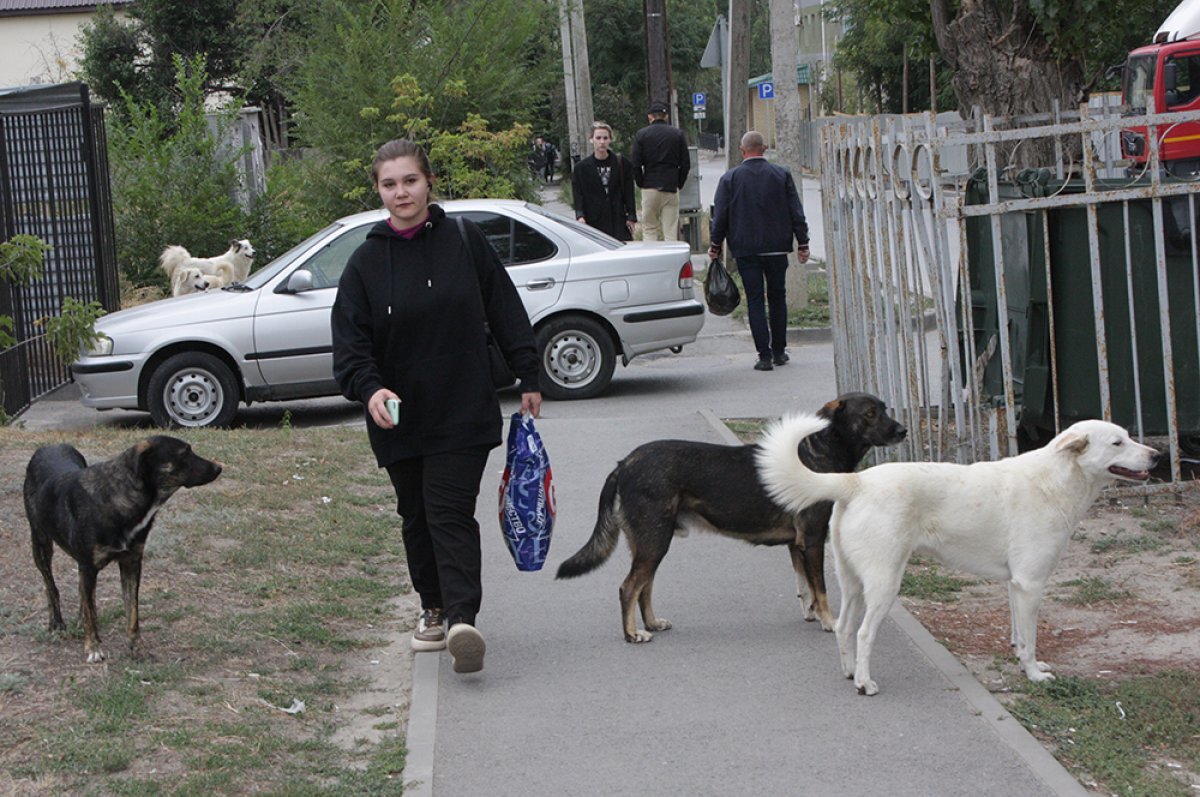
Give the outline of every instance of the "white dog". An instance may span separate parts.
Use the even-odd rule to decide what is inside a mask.
[[[757,456],[760,478],[770,496],[792,513],[823,500],[836,501],[829,528],[843,600],[835,631],[843,670],[862,694],[875,695],[879,687],[870,677],[869,661],[876,632],[899,592],[905,565],[912,554],[932,555],[952,567],[992,579],[1008,581],[1013,643],[1026,676],[1034,682],[1053,678],[1048,666],[1036,660],[1037,614],[1045,586],[1080,519],[1105,486],[1115,480],[1145,481],[1159,458],[1157,450],[1134,442],[1122,427],[1100,421],[1077,422],[1050,441],[1045,447],[1003,460],[963,465],[944,463],[889,463],[851,474],[817,473],[808,470],[797,456],[797,445],[807,436],[823,428],[828,422],[813,416],[793,416],[776,423],[764,437]]]
[[[248,276],[255,253],[252,246],[247,239],[232,241],[229,250],[219,256],[210,258],[195,258],[182,246],[174,245],[166,247],[160,256],[160,264],[170,279],[174,290],[176,283],[176,274],[182,269],[195,268],[205,275],[218,278],[221,285],[210,284],[210,287],[220,287],[245,280]],[[173,295],[181,295],[178,291]]]
[[[213,275],[205,275],[196,267],[182,267],[174,270],[171,279],[172,296],[179,296],[192,293],[204,292],[212,288],[223,287],[223,282],[220,277]]]

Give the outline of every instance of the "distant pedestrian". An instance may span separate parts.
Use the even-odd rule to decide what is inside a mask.
[[[598,121],[592,124],[590,139],[595,153],[580,160],[571,173],[574,207],[577,219],[620,240],[631,241],[637,218],[634,195],[633,165],[627,158],[611,149],[613,134],[611,126],[604,122]]]
[[[545,164],[543,177],[547,184],[553,182],[555,169],[558,160],[559,154],[558,148],[550,141],[544,141],[543,148],[545,159]]]
[[[530,169],[533,174],[535,179],[544,179],[546,168],[546,160],[545,141],[540,135],[534,139],[532,148],[528,157],[528,162]]]
[[[802,264],[809,260],[808,229],[798,191],[790,171],[765,160],[765,143],[761,132],[751,131],[742,136],[740,148],[744,162],[721,176],[716,192],[711,228],[709,258],[717,259],[726,241],[743,282],[751,331],[758,358],[754,368],[761,371],[769,371],[788,362],[786,347],[787,312],[785,279],[789,253],[795,240],[798,261]]]
[[[678,240],[679,204],[679,191],[685,183],[690,170],[690,157],[687,140],[683,131],[667,122],[668,109],[665,103],[653,102],[650,106],[648,116],[649,125],[638,130],[634,138],[631,155],[636,183],[642,190],[641,222],[643,229],[643,240],[650,241],[666,240],[673,241]]]

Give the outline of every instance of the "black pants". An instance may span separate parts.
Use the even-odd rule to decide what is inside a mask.
[[[737,258],[738,272],[742,278],[746,296],[748,318],[754,344],[760,359],[769,359],[783,354],[786,346],[787,319],[786,286],[787,255],[756,255]],[[764,294],[764,279],[766,286]]]
[[[397,512],[403,519],[403,537],[412,585],[421,598],[422,608],[443,608],[450,623],[463,622],[474,624],[482,599],[480,533],[474,514],[482,476],[490,448],[478,447],[402,460],[386,467],[397,496]]]

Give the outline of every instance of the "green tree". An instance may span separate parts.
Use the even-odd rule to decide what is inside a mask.
[[[908,107],[911,112],[931,108],[928,61],[931,56],[937,58],[937,44],[934,40],[929,0],[837,0],[829,11],[831,18],[843,21],[847,31],[838,46],[832,65],[851,75],[865,95],[867,111],[899,114],[904,109],[904,54],[907,49],[909,64]],[[937,67],[938,107],[942,111],[956,106],[951,84],[952,74],[940,60]]]
[[[117,20],[110,7],[100,6],[92,24],[84,28],[81,37],[83,55],[80,70],[82,78],[96,95],[112,104],[120,113],[127,109],[121,98],[128,96],[163,107],[178,99],[174,59],[178,57],[188,61],[201,56],[206,61],[205,92],[228,91],[243,95],[235,80],[247,43],[254,40],[237,25],[239,0],[207,0],[200,2],[185,0],[139,0],[129,6],[129,21]]]
[[[932,27],[942,57],[954,73],[953,84],[961,110],[979,106],[986,114],[1009,115],[1048,111],[1056,100],[1065,108],[1075,107],[1101,80],[1108,65],[1121,61],[1128,50],[1148,41],[1177,0],[1032,0],[1028,3],[1003,0],[930,0]]]
[[[460,143],[477,142],[480,120],[486,119],[489,130],[508,131],[529,120],[552,79],[561,74],[559,61],[547,57],[546,26],[556,20],[543,0],[460,0],[441,4],[408,0],[378,0],[368,3],[320,0],[317,11],[324,21],[323,35],[310,43],[310,51],[287,85],[296,111],[294,132],[301,143],[321,153],[305,162],[313,175],[313,187],[328,197],[344,197],[343,212],[375,206],[376,200],[365,190],[366,164],[380,144],[406,134],[427,145],[444,189],[469,185],[468,177],[454,173],[461,163],[478,162],[473,156],[438,149],[454,140],[445,134],[465,135]],[[528,139],[509,142],[510,156],[487,161],[489,168],[512,167],[510,194],[529,193],[530,183],[522,160]],[[500,190],[506,181],[490,181],[493,190]]]
[[[230,239],[244,235],[250,221],[235,199],[239,179],[235,163],[241,153],[224,150],[218,143],[223,130],[231,123],[235,107],[219,117],[216,132],[210,130],[205,111],[205,87],[208,83],[203,56],[187,62],[177,56],[175,90],[178,102],[169,109],[124,95],[125,115],[111,118],[108,134],[118,262],[132,286],[157,285],[166,287],[166,279],[157,262],[164,245],[179,244],[197,254],[215,254],[225,250]]]

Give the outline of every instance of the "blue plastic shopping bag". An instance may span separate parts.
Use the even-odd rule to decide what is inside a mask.
[[[550,543],[556,512],[553,479],[549,458],[531,415],[517,413],[512,416],[508,437],[506,464],[499,490],[499,511],[500,523],[506,543],[520,571],[537,571],[543,567]]]

